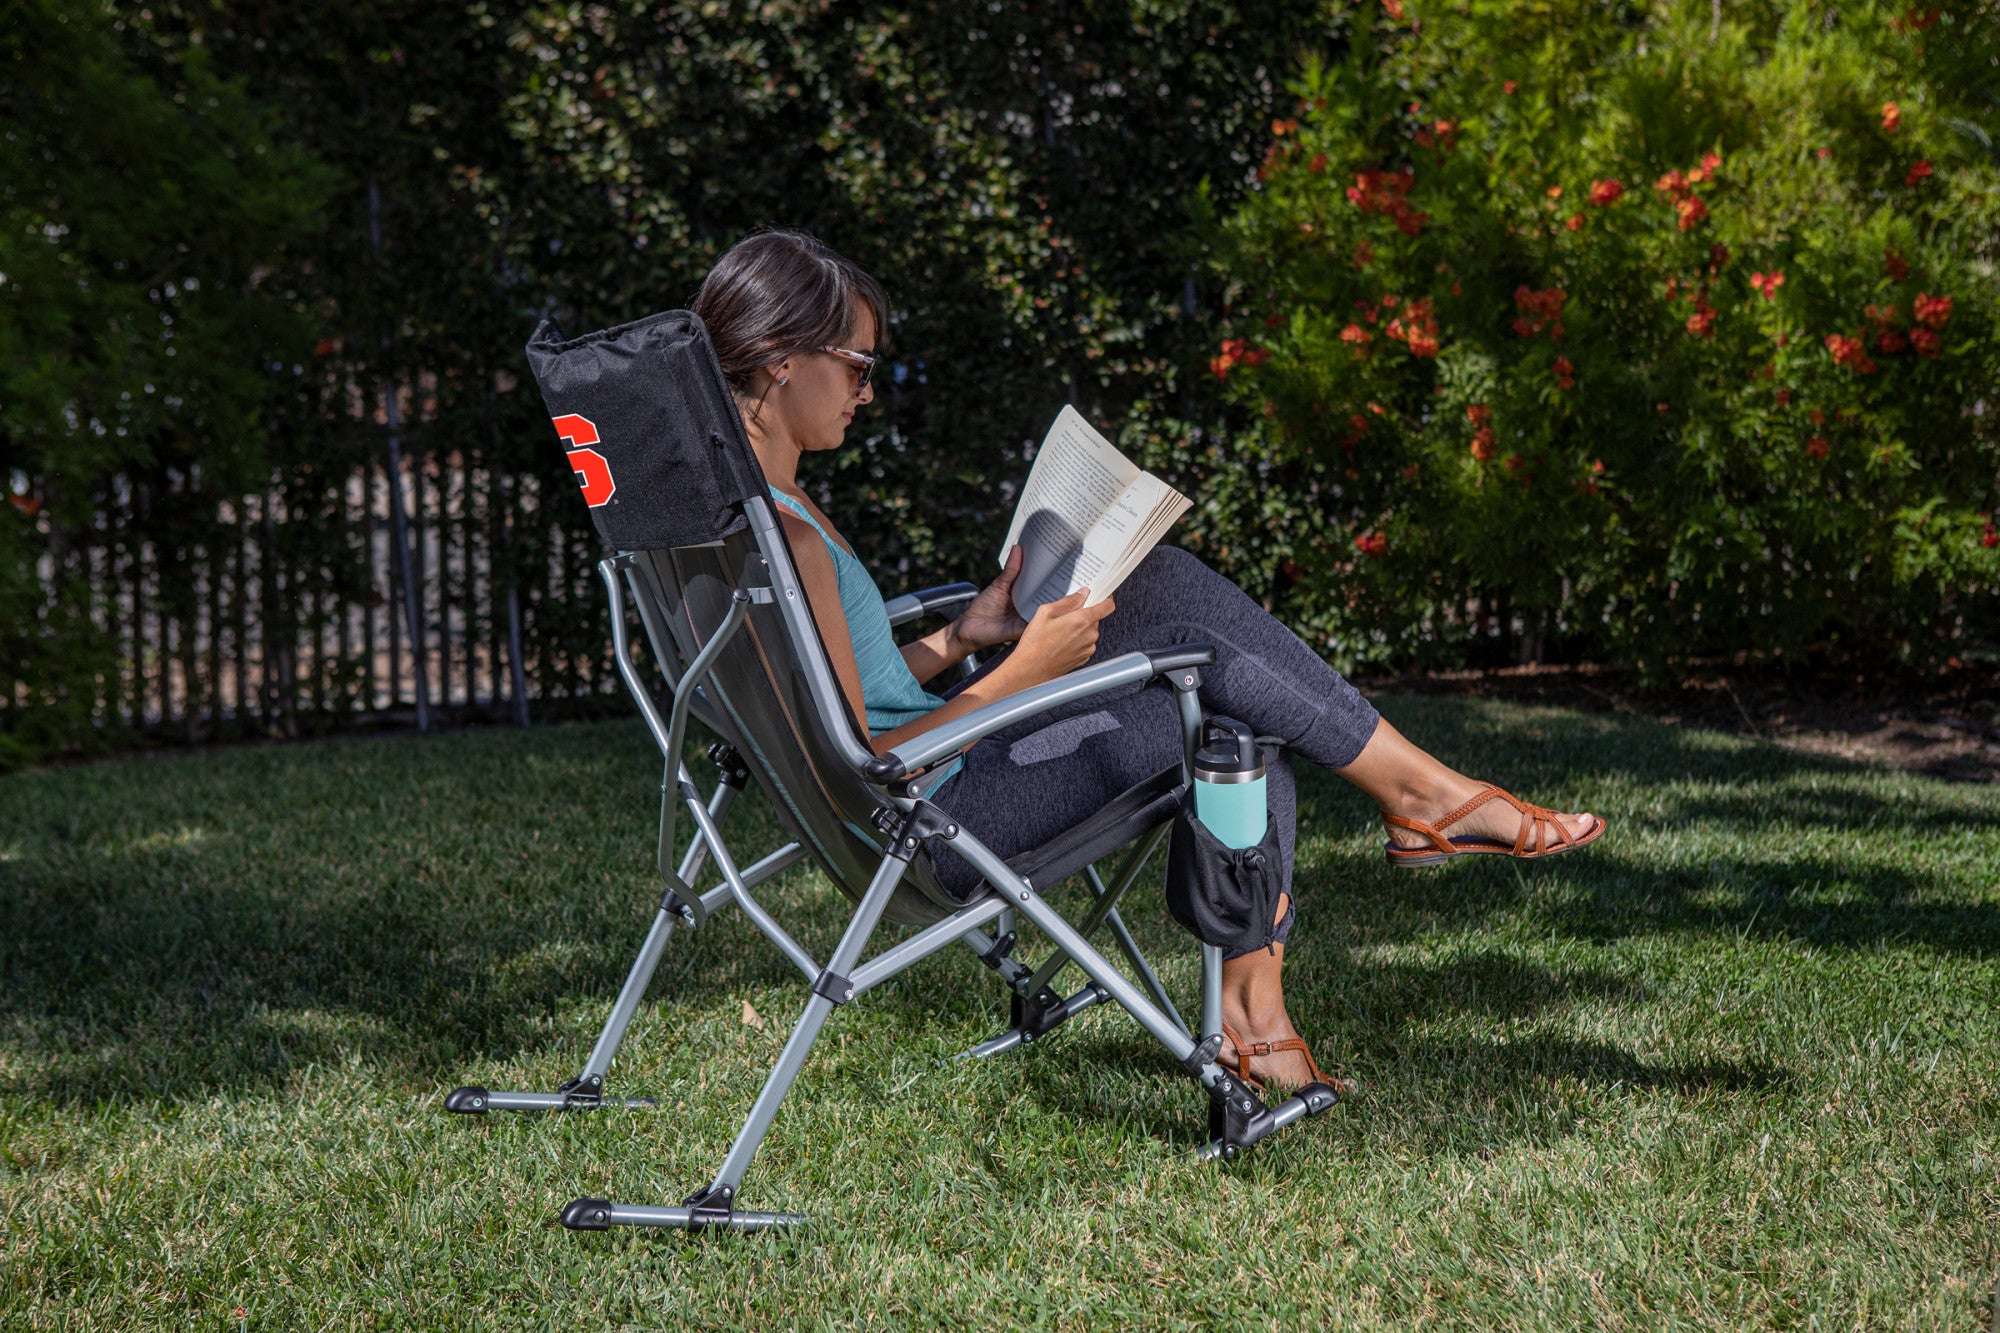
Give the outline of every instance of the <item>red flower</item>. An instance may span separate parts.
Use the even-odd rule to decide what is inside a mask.
[[[1356,174],[1355,185],[1344,191],[1348,200],[1364,212],[1374,212],[1388,215],[1401,232],[1413,237],[1419,234],[1428,219],[1428,215],[1411,207],[1405,198],[1414,182],[1414,173],[1407,168],[1401,172],[1365,172]]]
[[[1491,415],[1490,405],[1476,404],[1468,407],[1466,416],[1476,427],[1470,450],[1473,457],[1482,462],[1490,460],[1496,451],[1494,433],[1490,423]]]
[[[1677,170],[1672,170],[1659,178],[1655,185],[1655,189],[1678,195],[1686,190],[1688,182],[1683,173]]]
[[[1898,253],[1891,249],[1884,249],[1884,264],[1887,275],[1894,281],[1901,281],[1908,275],[1909,265]]]
[[[315,344],[314,353],[316,357],[326,357],[334,354],[338,346],[335,340],[331,338],[319,338]]]
[[[1372,264],[1375,258],[1375,252],[1371,243],[1364,238],[1356,246],[1352,262],[1354,267],[1358,270],[1364,270]]]
[[[1350,323],[1341,332],[1340,339],[1351,346],[1357,355],[1366,355],[1366,346],[1372,339],[1372,335],[1358,324]]]
[[[1718,169],[1723,160],[1719,154],[1712,151],[1705,154],[1701,160],[1701,168],[1711,175]]]
[[[1314,155],[1308,164],[1308,171],[1314,174],[1319,174],[1325,171],[1328,161],[1327,153],[1321,152]]]
[[[1686,320],[1686,328],[1692,335],[1705,338],[1711,336],[1717,312],[1703,300],[1698,299],[1696,312]]]
[[[1621,197],[1625,191],[1622,183],[1614,178],[1592,181],[1588,197],[1589,204],[1599,207],[1607,207]]]
[[[1814,408],[1809,410],[1808,415],[1809,419],[1814,426],[1822,425],[1826,417],[1822,409]]]
[[[1229,373],[1235,366],[1244,361],[1247,345],[1243,339],[1226,339],[1222,342],[1220,355],[1210,361],[1209,366],[1213,374],[1219,379],[1226,380]]]
[[[1519,84],[1513,80],[1507,80],[1503,82],[1503,94],[1510,96],[1514,94]]]
[[[1915,186],[1933,174],[1933,166],[1926,160],[1921,159],[1912,164],[1906,176],[1906,185]]]
[[[1982,547],[1991,548],[2000,544],[2000,530],[1996,530],[1990,522],[1982,533]]]
[[[1824,343],[1832,355],[1835,365],[1849,365],[1859,374],[1873,374],[1879,367],[1867,354],[1864,345],[1859,337],[1835,334],[1826,336]]]
[[[1893,101],[1883,104],[1881,115],[1882,119],[1882,127],[1885,133],[1893,134],[1899,129],[1901,121],[1901,111],[1899,105]]]
[[[1269,359],[1271,354],[1268,349],[1252,347],[1245,350],[1240,361],[1246,367],[1255,366]]]
[[[1781,388],[1775,391],[1775,399],[1778,406],[1783,407],[1789,404],[1791,396],[1791,392],[1789,389]]]
[[[1675,207],[1678,219],[1678,229],[1682,231],[1692,230],[1697,224],[1710,214],[1704,201],[1697,196],[1688,195],[1676,200]]]
[[[1815,436],[1808,439],[1806,446],[1807,454],[1816,459],[1823,459],[1827,457],[1830,451],[1829,442],[1823,437]]]
[[[1920,357],[1935,358],[1940,354],[1941,339],[1937,333],[1927,328],[1919,327],[1911,331],[1909,335],[1912,345]]]
[[[1586,223],[1583,213],[1578,213],[1571,216],[1566,223],[1567,228],[1573,232],[1580,231]]]
[[[1914,315],[1916,322],[1935,330],[1941,330],[1948,321],[1953,309],[1954,298],[1947,296],[1934,297],[1920,292],[1914,302]]]
[[[1388,544],[1386,537],[1382,533],[1370,531],[1357,536],[1354,541],[1355,548],[1362,554],[1372,558],[1378,558],[1387,554]],[[1397,0],[1385,0],[1385,4],[1397,3]]]
[[[1274,136],[1282,137],[1286,134],[1297,130],[1299,123],[1296,119],[1274,119],[1271,124],[1271,131]]]
[[[1749,284],[1762,295],[1766,301],[1775,300],[1776,289],[1787,281],[1785,275],[1782,271],[1774,271],[1768,275],[1760,272],[1753,272]]]
[[[9,493],[7,497],[8,502],[26,517],[33,518],[38,514],[42,503],[38,497],[14,494]]]
[[[1907,349],[1908,339],[1900,332],[1893,329],[1885,328],[1878,334],[1877,347],[1880,352],[1886,355],[1895,355]]]
[[[1552,199],[1559,199],[1563,192],[1563,187],[1559,184],[1549,186],[1546,192],[1548,198]]]
[[[1831,157],[1831,149],[1827,147],[1821,147],[1816,150],[1816,156],[1821,160],[1825,160]]]
[[[1574,387],[1574,367],[1567,357],[1559,355],[1554,362],[1552,368],[1558,388],[1566,391]]]
[[[1392,20],[1399,22],[1403,20],[1405,16],[1402,0],[1382,0],[1384,9]]]
[[[1559,337],[1561,332],[1560,313],[1567,298],[1566,292],[1558,287],[1537,291],[1522,285],[1516,289],[1515,300],[1518,308],[1524,312],[1524,317],[1517,317],[1513,323],[1514,332],[1520,337],[1533,337],[1545,327],[1550,327],[1551,337]]]

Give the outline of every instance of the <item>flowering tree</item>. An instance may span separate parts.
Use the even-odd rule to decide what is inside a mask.
[[[1557,0],[1528,14],[1499,0],[1365,0],[1349,12],[1344,55],[1306,69],[1295,116],[1274,122],[1257,192],[1219,231],[1230,313],[1211,373],[1253,415],[1235,457],[1265,470],[1284,502],[1259,508],[1286,608],[1349,659],[1462,655],[1467,637],[1500,636],[1522,657],[1585,651],[1643,663],[1718,650],[1793,653],[1832,643],[1898,655],[1967,651],[1966,617],[1992,605],[2000,557],[1993,513],[2000,448],[1994,247],[2000,225],[2000,172],[1984,136],[1996,110],[1975,81],[2000,14],[1992,4],[1892,14],[1867,5],[1612,6]],[[1227,541],[1228,514],[1210,512],[1205,540]]]

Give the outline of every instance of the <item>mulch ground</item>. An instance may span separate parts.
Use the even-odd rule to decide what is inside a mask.
[[[1646,716],[1669,725],[1718,730],[1806,752],[1837,756],[1955,781],[2000,781],[2000,674],[1984,668],[1959,668],[1932,680],[1888,683],[1862,676],[1825,674],[1780,678],[1712,674],[1690,677],[1669,688],[1640,688],[1631,678],[1608,668],[1589,666],[1530,666],[1496,670],[1427,673],[1357,680],[1364,693],[1488,698]]]

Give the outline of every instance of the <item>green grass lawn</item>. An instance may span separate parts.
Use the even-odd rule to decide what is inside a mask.
[[[744,1205],[810,1212],[811,1228],[759,1237],[565,1233],[555,1215],[576,1194],[671,1203],[710,1177],[804,999],[796,974],[734,913],[674,942],[613,1075],[614,1092],[658,1095],[660,1111],[459,1120],[439,1106],[455,1083],[549,1089],[579,1066],[659,896],[648,868],[658,767],[636,722],[329,743],[116,762],[0,778],[0,1323],[9,1328],[235,1326],[320,1328],[514,1324],[529,1327],[1380,1327],[1985,1328],[2000,1251],[2000,791],[1866,769],[1636,719],[1453,701],[1388,700],[1384,711],[1430,749],[1528,796],[1609,816],[1600,849],[1540,865],[1482,860],[1415,875],[1386,869],[1367,805],[1332,777],[1302,773],[1301,913],[1288,969],[1294,1012],[1325,1063],[1362,1081],[1363,1095],[1221,1167],[1190,1159],[1204,1125],[1202,1097],[1122,1012],[1103,1006],[1031,1049],[974,1066],[946,1058],[1003,1025],[1001,988],[967,951],[953,949],[836,1013],[745,1184]],[[766,898],[823,957],[847,912],[818,875],[796,869]],[[1177,994],[1193,997],[1196,957],[1149,888],[1127,914]],[[739,850],[772,845],[759,798],[730,822]]]

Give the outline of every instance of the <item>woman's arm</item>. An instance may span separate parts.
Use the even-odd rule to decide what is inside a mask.
[[[1014,650],[987,674],[926,715],[872,739],[874,751],[880,755],[932,729],[1013,694],[1061,676],[1087,663],[1094,653],[1099,635],[1099,622],[1116,608],[1111,597],[1093,607],[1083,605],[1091,593],[1085,588],[1057,602],[1044,605],[1026,625]]]
[[[1115,608],[1112,598],[1086,609],[1087,589],[1038,610],[1011,654],[990,673],[923,717],[871,739],[873,753],[882,754],[913,737],[1029,687],[1057,677],[1087,662],[1096,646],[1098,622]],[[858,666],[839,595],[837,575],[823,539],[811,525],[779,507],[808,603],[838,680],[863,735],[869,734]]]

